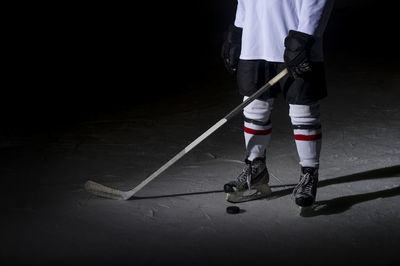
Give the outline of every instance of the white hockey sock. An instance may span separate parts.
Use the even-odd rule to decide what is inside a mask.
[[[312,167],[319,168],[319,159],[321,147],[321,137],[322,139],[321,129],[294,129],[294,136],[298,153],[300,160],[300,165],[304,167]]]
[[[257,125],[252,123],[244,122],[244,132],[245,144],[248,156],[248,160],[252,161],[253,160],[258,157],[263,157],[265,154],[265,150],[270,141],[272,129],[272,124],[270,123],[267,125]]]
[[[244,127],[244,135],[245,143],[248,159],[251,161],[256,158],[265,156],[265,150],[267,146],[270,141],[271,136],[272,126],[270,119],[271,112],[273,107],[274,99],[262,100],[256,99],[245,107],[243,113],[245,118]],[[245,101],[248,97],[244,97]]]
[[[321,140],[322,138],[320,121],[319,102],[311,105],[290,105],[290,115],[294,131],[294,136],[297,149],[300,160],[300,165],[304,167],[312,167],[319,168],[319,160],[321,148]]]

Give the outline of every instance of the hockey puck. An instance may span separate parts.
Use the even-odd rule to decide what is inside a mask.
[[[226,208],[226,212],[230,214],[236,214],[240,212],[240,208],[236,206],[229,206]]]

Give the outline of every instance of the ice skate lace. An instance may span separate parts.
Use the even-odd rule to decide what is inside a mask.
[[[296,187],[295,191],[299,191],[299,189],[302,194],[312,195],[312,189],[315,182],[315,179],[311,177],[310,173],[307,173],[303,175],[299,183]]]
[[[257,168],[256,167],[252,167],[251,163],[249,165],[248,163],[242,171],[242,172],[238,177],[238,182],[242,184],[242,183],[246,182],[250,191],[251,187],[251,180],[252,176],[256,174],[257,170]]]

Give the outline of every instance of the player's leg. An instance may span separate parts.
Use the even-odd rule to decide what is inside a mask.
[[[298,153],[300,160],[301,170],[299,184],[294,188],[293,195],[296,204],[302,207],[306,207],[311,206],[314,202],[316,197],[318,181],[318,171],[322,137],[321,130],[319,104],[317,101],[316,103],[307,105],[298,105],[290,104],[290,109],[289,113],[294,131],[294,136]]]
[[[245,107],[243,112],[244,116],[244,137],[246,152],[245,166],[242,171],[235,180],[224,185],[224,189],[227,194],[227,200],[233,202],[241,202],[260,198],[268,196],[271,192],[268,185],[269,177],[265,159],[265,151],[271,137],[272,125],[270,118],[274,100],[269,91],[268,92]],[[240,60],[237,73],[237,77],[239,92],[243,95],[245,100],[265,83],[269,76],[275,73],[269,73],[270,70],[269,63],[263,60]]]
[[[265,101],[257,99],[244,108],[244,136],[246,151],[245,165],[242,171],[239,175],[236,180],[230,182],[224,185],[224,190],[227,194],[227,200],[231,202],[241,202],[260,198],[268,196],[271,192],[268,185],[269,179],[268,171],[266,165],[265,152],[266,148],[270,141],[272,129],[272,125],[270,117],[274,100],[270,99]],[[246,100],[247,96],[243,99]]]
[[[296,145],[300,160],[300,179],[298,184],[293,191],[293,196],[296,204],[302,207],[307,207],[312,205],[316,198],[318,180],[319,160],[322,139],[321,130],[319,101],[327,96],[327,90],[326,86],[324,66],[323,62],[311,62],[312,67],[312,71],[306,73],[297,78],[289,76],[282,80],[283,95],[289,105],[290,111],[289,113],[293,127]]]

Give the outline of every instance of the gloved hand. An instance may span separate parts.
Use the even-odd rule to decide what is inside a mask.
[[[241,50],[242,28],[237,27],[233,25],[230,25],[230,26],[226,33],[225,34],[225,39],[223,43],[221,53],[221,57],[223,58],[224,64],[229,73],[233,74],[236,72],[239,60],[239,58]]]
[[[294,78],[300,78],[306,73],[310,72],[312,69],[310,59],[310,54],[311,46],[314,44],[315,40],[312,35],[307,34],[299,31],[290,30],[288,35],[285,39],[284,44],[285,44],[284,59],[285,64],[288,70],[290,75]]]

